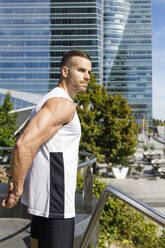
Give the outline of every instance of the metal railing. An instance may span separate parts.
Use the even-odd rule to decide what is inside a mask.
[[[13,147],[0,147],[0,151],[11,150],[12,152]]]
[[[78,169],[79,169],[89,166],[93,165],[97,160],[97,157],[91,153],[87,152],[79,151],[79,155],[82,156],[86,157],[85,160],[85,161],[79,163],[78,165]],[[9,163],[9,160],[11,153],[13,149],[13,147],[0,147],[0,151],[4,151],[4,154],[2,155],[0,155],[0,164],[5,164],[6,168],[10,169],[8,168],[10,167]],[[5,195],[6,191],[6,187],[4,186],[5,187],[1,187],[0,191],[0,195],[1,197]],[[86,192],[88,193],[85,193],[87,196],[89,192]],[[5,152],[5,151],[7,151],[6,155]],[[85,177],[88,177],[88,173],[87,176]]]
[[[99,219],[101,213],[104,207],[108,197],[110,194],[118,198],[126,203],[135,209],[151,219],[158,224],[164,228],[165,228],[165,215],[147,205],[131,196],[121,191],[115,187],[111,186],[106,186],[103,191],[99,200],[94,211],[83,237],[79,247],[81,248],[85,248],[87,247],[90,240],[91,235],[94,227]]]
[[[93,154],[92,153],[79,151],[79,155],[86,156],[87,158],[87,160],[78,164],[78,169],[82,168],[88,165],[88,166],[93,164],[97,161],[97,157]]]
[[[78,169],[85,167],[88,165],[92,165],[93,164],[97,161],[97,157],[93,154],[88,152],[79,151],[79,155],[84,156],[86,156],[87,159],[85,159],[87,160],[78,164]],[[0,151],[12,151],[13,149],[13,147],[0,147]]]
[[[153,136],[152,138],[156,141],[162,144],[165,144],[165,137],[161,136]]]

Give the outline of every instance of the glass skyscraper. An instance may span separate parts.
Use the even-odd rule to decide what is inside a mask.
[[[120,93],[128,99],[128,103],[135,112],[137,118],[146,118],[151,121],[152,117],[152,69],[151,4],[151,0],[69,0],[0,0],[0,88],[11,89],[38,94],[43,94],[57,85],[59,79],[61,58],[65,52],[71,49],[81,49],[87,52],[91,56],[93,69],[98,82],[106,85],[109,93],[116,94]],[[25,101],[19,101],[15,99],[15,107],[22,107],[31,105],[27,98]],[[0,93],[0,103],[2,98]]]
[[[70,1],[66,0],[0,0],[0,88],[12,89],[34,93],[44,94],[58,83],[60,71],[60,61],[64,53],[71,49],[81,49],[87,52],[92,57],[93,71],[98,79],[98,81],[102,81],[102,74],[103,62],[101,58],[103,46],[103,28],[102,30],[103,22],[103,11],[102,0],[85,0],[81,1],[75,0]],[[21,107],[29,105],[26,98]]]
[[[143,118],[148,119],[151,125],[152,117],[152,38],[151,15],[151,0],[104,0],[104,73],[104,83],[110,93],[115,94],[122,93],[122,96],[126,98],[133,111],[135,111],[137,119]]]
[[[66,0],[60,1],[62,0],[51,0],[51,10],[50,19],[51,33],[50,54],[50,58],[51,62],[50,66],[51,70],[50,79],[50,88],[54,87],[54,84],[58,83],[59,75],[59,71],[60,61],[63,54],[67,51],[71,49],[79,49],[83,50],[89,54],[92,60],[92,64],[93,72],[98,80],[98,82],[102,82],[103,70],[103,59],[102,61],[103,54],[102,49],[103,51],[103,9],[102,0],[84,0],[86,1],[78,0],[74,0],[70,1]]]
[[[7,0],[1,0],[0,3],[0,70],[0,88],[11,89],[34,93],[45,93],[48,89],[50,69],[50,39],[51,35],[50,24],[50,5],[49,1],[41,1]],[[20,107],[32,105],[25,100],[20,102]],[[16,104],[17,100],[15,99],[14,103]]]

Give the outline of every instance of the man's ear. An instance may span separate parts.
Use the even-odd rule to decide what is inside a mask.
[[[68,67],[66,66],[62,66],[61,71],[62,76],[65,78],[68,76]]]

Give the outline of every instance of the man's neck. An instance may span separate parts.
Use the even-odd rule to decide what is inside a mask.
[[[59,87],[65,90],[72,99],[74,99],[77,94],[76,92],[69,88],[65,81],[59,81],[58,86]]]

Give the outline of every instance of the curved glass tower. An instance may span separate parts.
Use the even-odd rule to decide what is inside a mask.
[[[115,94],[122,93],[123,97],[127,98],[129,104],[135,113],[137,119],[144,118],[148,119],[151,124],[152,120],[152,38],[151,15],[151,0],[104,0],[104,83],[110,93]]]

